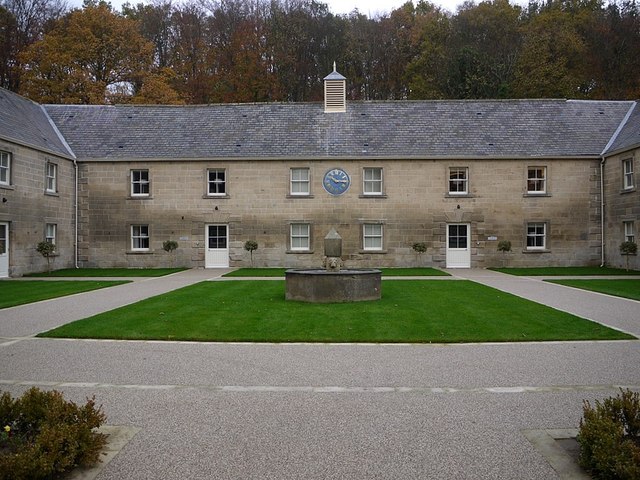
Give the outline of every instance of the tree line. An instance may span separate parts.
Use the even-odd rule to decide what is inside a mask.
[[[463,3],[454,14],[424,0],[409,2],[391,12],[371,18],[355,10],[347,15],[333,15],[326,4],[316,0],[188,0],[184,3],[156,0],[149,4],[125,4],[119,12],[103,1],[86,0],[81,9],[69,10],[63,0],[2,0],[0,7],[0,85],[40,102],[94,104],[131,102],[136,103],[197,104],[227,102],[314,101],[322,99],[324,77],[332,71],[333,62],[348,80],[348,99],[357,100],[523,98],[635,99],[640,97],[640,9],[635,0],[532,0],[526,8],[501,0]]]

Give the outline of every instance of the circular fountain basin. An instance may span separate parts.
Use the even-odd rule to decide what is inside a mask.
[[[342,269],[338,271],[328,271],[324,269],[290,269],[285,272],[286,286],[285,300],[293,300],[314,303],[340,303],[379,300],[381,296],[381,271],[376,269]]]

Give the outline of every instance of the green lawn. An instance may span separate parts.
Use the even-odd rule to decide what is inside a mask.
[[[449,274],[443,271],[432,268],[380,268],[383,276],[449,276]],[[226,277],[284,277],[285,275],[286,268],[242,268],[224,275]]]
[[[40,281],[36,280],[30,281],[14,281],[8,280],[6,281],[0,281],[0,308],[5,308],[73,294],[90,291],[122,284],[129,282],[124,281]]]
[[[289,342],[460,342],[629,339],[634,337],[579,318],[470,281],[443,282],[406,280],[383,282],[381,301],[338,304],[311,304],[284,300],[285,282],[281,281],[204,282],[86,319],[71,323],[40,335],[51,337],[224,341]]]
[[[492,270],[508,274],[519,276],[585,276],[608,275],[640,275],[640,271],[620,269],[607,267],[543,267],[537,268],[489,268]]]
[[[554,280],[549,282],[578,288],[636,300],[640,300],[640,279],[604,279],[576,280]]]
[[[55,270],[50,273],[38,273],[26,275],[30,277],[158,277],[186,270],[183,268],[161,268],[145,269],[123,268],[80,268],[78,269],[67,269]]]

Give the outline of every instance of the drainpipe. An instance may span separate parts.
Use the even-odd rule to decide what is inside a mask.
[[[74,217],[75,221],[74,230],[74,265],[77,270],[79,268],[78,261],[78,223],[79,225],[78,216],[78,188],[79,184],[78,177],[78,167],[77,160],[74,158],[73,160],[75,172],[75,178],[74,201],[74,206],[75,212]]]
[[[605,263],[605,209],[604,186],[604,165],[607,159],[602,155],[600,165],[600,185],[601,207],[601,263],[600,267],[604,267]]]

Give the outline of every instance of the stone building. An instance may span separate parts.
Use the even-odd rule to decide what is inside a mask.
[[[188,267],[248,266],[249,254],[242,248],[248,239],[259,242],[252,261],[258,266],[308,267],[322,265],[322,238],[334,227],[343,238],[344,263],[351,268],[424,265],[446,267],[526,266],[623,264],[617,248],[623,237],[633,236],[640,221],[640,204],[633,166],[639,147],[640,116],[635,102],[551,100],[345,102],[345,78],[335,72],[325,79],[325,103],[230,104],[193,106],[115,106],[37,105],[3,90],[2,97],[11,98],[11,109],[3,110],[16,123],[34,123],[19,105],[30,105],[60,141],[56,157],[34,141],[12,142],[11,128],[0,120],[0,152],[24,144],[24,160],[37,166],[29,169],[36,184],[38,163],[54,157],[71,175],[57,198],[67,206],[57,227],[62,259],[55,266],[144,267],[168,266],[172,261],[161,245],[166,239],[178,241],[176,264]],[[10,226],[13,242],[8,252],[12,276],[43,267],[34,259],[24,265],[15,262],[32,254],[32,243],[42,237],[42,227],[30,237],[19,237],[12,223],[40,209],[34,197],[21,213],[11,209],[11,201],[0,205],[0,221]],[[510,240],[513,249],[506,257],[496,250],[499,240]],[[418,256],[411,247],[419,241],[427,244],[427,252]],[[65,253],[73,250],[77,223],[77,257],[69,258]],[[8,185],[13,196],[22,194],[17,183]],[[78,166],[77,191],[74,186],[74,158]],[[622,176],[632,185],[619,188]],[[12,151],[16,179],[17,151]],[[73,217],[77,193],[77,217]]]

